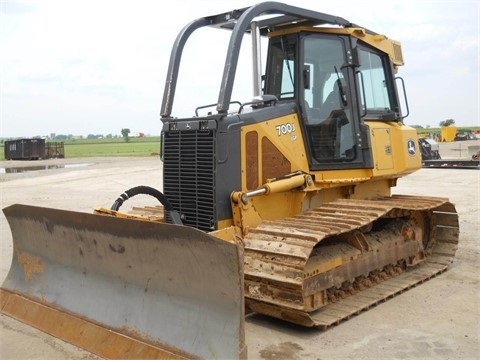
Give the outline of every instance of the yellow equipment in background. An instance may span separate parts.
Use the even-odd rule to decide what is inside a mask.
[[[441,142],[450,142],[454,141],[457,133],[457,127],[451,125],[449,126],[442,126],[441,129]]]
[[[172,49],[161,110],[162,130],[163,191],[141,186],[125,191],[109,209],[97,209],[91,214],[17,205],[3,209],[13,231],[14,255],[11,271],[2,286],[2,312],[103,356],[119,358],[155,357],[234,358],[247,356],[244,335],[244,308],[307,327],[328,328],[446,270],[455,255],[458,238],[458,215],[448,199],[424,196],[390,195],[398,179],[422,167],[416,130],[403,123],[408,111],[403,80],[396,75],[403,61],[400,43],[336,16],[274,2],[266,2],[250,7],[198,19],[183,27]],[[231,31],[217,102],[198,106],[193,117],[182,118],[171,115],[183,49],[192,32],[205,26]],[[246,102],[232,101],[232,93],[237,73],[241,43],[245,35],[252,39],[253,98]],[[164,207],[119,211],[124,201],[138,194],[148,194],[157,198]],[[265,68],[261,60],[262,37],[268,39]],[[210,57],[208,45],[199,56]],[[53,314],[63,320],[51,323]]]

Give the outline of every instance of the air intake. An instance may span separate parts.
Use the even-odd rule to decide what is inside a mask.
[[[163,186],[164,192],[175,210],[180,212],[184,224],[205,231],[215,230],[216,221],[215,204],[215,137],[216,131],[212,129],[204,130],[185,130],[165,132],[163,139],[164,143],[163,162]]]

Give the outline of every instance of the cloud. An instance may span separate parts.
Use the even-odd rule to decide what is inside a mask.
[[[1,89],[1,119],[0,136],[31,136],[57,132],[78,134],[119,132],[122,127],[135,128],[146,133],[159,133],[161,126],[159,115],[171,48],[179,31],[187,24],[196,18],[252,5],[251,1],[196,1],[180,0],[167,7],[160,1],[61,1],[43,0],[38,2],[24,1],[1,1],[1,41],[0,45]],[[322,2],[311,0],[299,0],[291,4],[339,16],[400,41],[403,47],[406,64],[399,73],[406,81],[411,113],[410,124],[433,125],[446,118],[454,118],[459,125],[477,125],[479,121],[479,3],[472,1],[392,1],[381,3],[348,1]],[[189,40],[185,49],[173,111],[175,116],[192,116],[196,107],[217,102],[228,31],[202,29]],[[251,101],[250,57],[247,50],[239,66],[234,100]]]

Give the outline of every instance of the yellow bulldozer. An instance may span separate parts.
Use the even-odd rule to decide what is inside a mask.
[[[245,343],[245,313],[255,312],[303,326],[327,329],[445,271],[454,258],[460,233],[455,206],[446,198],[390,194],[398,179],[422,168],[416,131],[403,122],[409,112],[404,82],[396,73],[404,63],[400,43],[340,17],[276,2],[264,2],[253,6],[199,18],[186,25],[178,34],[171,53],[161,108],[161,160],[163,164],[163,190],[140,185],[121,194],[110,208],[94,208],[93,214],[16,204],[3,209],[11,229],[14,249],[11,269],[1,288],[1,312],[106,358],[245,358],[249,356]],[[196,30],[205,27],[231,32],[216,103],[198,104],[193,116],[181,118],[171,115],[185,43]],[[246,102],[231,98],[237,72],[243,37],[251,39],[253,94]],[[158,206],[125,207],[129,198],[143,193],[158,198]]]

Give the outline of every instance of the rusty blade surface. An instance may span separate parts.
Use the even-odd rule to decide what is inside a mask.
[[[44,324],[52,310],[69,315],[62,324],[63,330],[53,335],[105,357],[128,357],[127,354],[118,354],[109,341],[99,344],[75,343],[80,331],[77,321],[67,319],[79,319],[121,335],[140,344],[144,343],[185,357],[208,358],[239,358],[246,353],[244,334],[243,268],[240,249],[234,244],[213,237],[200,231],[187,227],[22,205],[16,204],[3,210],[11,228],[14,248],[11,268],[2,286],[2,312],[21,320],[27,317],[30,324],[48,332]],[[24,310],[11,310],[19,307],[11,306],[8,312],[5,297],[9,294],[15,294],[15,301],[25,298],[39,305],[35,316],[24,314]],[[49,310],[42,313],[41,305]]]

